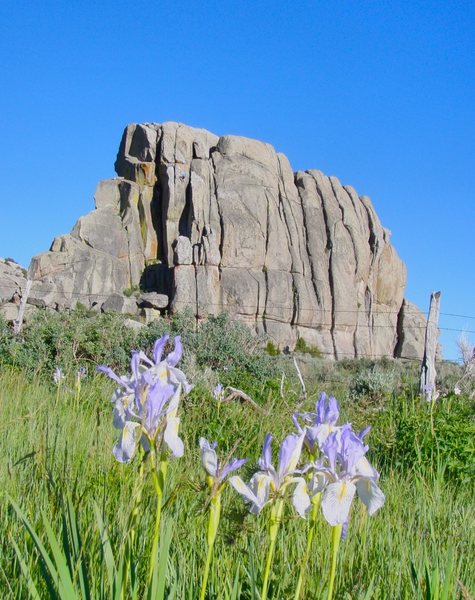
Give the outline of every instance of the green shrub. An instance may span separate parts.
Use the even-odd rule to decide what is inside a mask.
[[[317,347],[313,346],[308,346],[306,342],[303,338],[299,337],[297,340],[295,347],[295,351],[298,352],[304,353],[316,358],[321,358],[321,351]]]
[[[280,350],[275,345],[272,341],[268,341],[266,347],[266,351],[269,356],[277,356],[280,354]]]
[[[364,398],[373,402],[378,402],[391,394],[394,390],[396,382],[395,375],[393,371],[384,370],[380,367],[375,367],[361,372],[356,377],[350,387],[350,397],[355,400],[359,400]]]
[[[13,334],[11,329],[5,319],[0,315],[0,363],[9,363],[10,350],[13,340]]]
[[[9,340],[5,351],[5,344],[0,343],[4,350],[0,351],[4,363],[13,365],[28,372],[41,371],[50,374],[56,366],[68,370],[76,369],[78,365],[94,364],[106,362],[117,368],[125,368],[130,360],[130,350],[135,344],[136,333],[125,326],[123,317],[112,313],[102,314],[94,312],[79,306],[73,311],[60,313],[43,311],[38,311],[34,319],[22,331],[21,335]],[[0,333],[0,340],[5,338]]]
[[[191,345],[189,340],[187,346],[191,348],[196,357],[197,363],[200,367],[209,367],[214,370],[227,372],[230,378],[239,373],[245,372],[261,381],[273,376],[274,370],[270,357],[264,354],[261,349],[263,340],[253,335],[249,328],[240,322],[231,320],[225,312],[215,317],[211,317],[197,328],[191,335]],[[186,327],[184,336],[188,333]]]
[[[123,295],[127,297],[131,297],[137,295],[140,291],[140,287],[139,285],[136,285],[132,286],[123,290]]]
[[[404,473],[408,468],[426,471],[430,469],[436,470],[439,465],[445,465],[446,474],[448,478],[461,483],[471,481],[475,476],[475,405],[466,397],[451,395],[438,399],[431,412],[431,405],[417,396],[411,400],[404,396],[396,397],[374,417],[371,441],[372,450],[384,467],[400,469]]]
[[[188,310],[153,322],[137,332],[125,325],[125,317],[111,312],[101,314],[79,306],[71,311],[62,313],[38,311],[35,317],[23,330],[21,336],[14,336],[4,320],[0,321],[0,362],[13,365],[27,372],[43,372],[49,379],[56,366],[67,372],[75,372],[79,366],[106,364],[119,372],[128,371],[131,349],[141,349],[151,356],[154,341],[166,333],[182,336],[186,359],[196,363],[196,369],[207,369],[223,374],[228,385],[238,386],[240,377],[249,375],[249,379],[258,385],[275,375],[275,368],[272,358],[262,351],[263,340],[257,337],[243,324],[232,320],[225,313],[210,318],[198,325],[192,312]]]
[[[437,364],[437,390],[438,390],[444,393],[448,393],[453,392],[455,387],[460,380],[463,374],[463,369],[461,365],[450,361],[442,361]]]

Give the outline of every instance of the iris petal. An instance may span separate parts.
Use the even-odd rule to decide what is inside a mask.
[[[137,428],[141,428],[139,424],[131,421],[126,421],[119,440],[117,446],[114,447],[113,452],[116,459],[120,462],[125,463],[130,461],[135,453],[137,442]]]
[[[168,447],[173,456],[179,458],[183,456],[184,452],[184,446],[183,441],[179,438],[178,433],[180,421],[180,417],[168,417],[164,433],[164,442]]]
[[[234,459],[224,466],[220,474],[220,479],[223,480],[232,472],[238,469],[242,466],[247,462],[247,459]]]
[[[321,506],[324,517],[331,526],[342,524],[348,520],[349,513],[356,490],[355,485],[349,481],[338,481],[328,485],[323,495]]]
[[[169,335],[165,335],[155,341],[153,349],[153,359],[155,364],[159,364],[162,358],[163,352],[166,345],[169,339]]]
[[[305,435],[305,430],[299,435],[295,434],[291,434],[286,437],[282,443],[280,448],[279,457],[278,478],[280,482],[283,482],[284,478],[295,470],[300,457],[303,442]]]
[[[272,434],[268,433],[265,437],[263,444],[262,454],[258,461],[258,464],[261,469],[266,470],[273,469],[271,457],[271,450]]]
[[[303,518],[305,518],[306,513],[310,507],[311,503],[306,484],[305,480],[302,478],[295,478],[299,480],[298,481],[293,493],[292,501],[295,508],[299,515]]]
[[[215,451],[210,444],[207,439],[201,437],[199,443],[201,450],[201,458],[203,466],[209,475],[213,477],[217,477],[218,463],[217,456]]]
[[[359,497],[367,508],[369,516],[373,515],[376,511],[384,505],[385,500],[385,496],[381,489],[377,485],[373,479],[367,478],[362,478],[356,482],[356,489]]]
[[[168,355],[165,360],[168,365],[174,368],[180,360],[182,356],[182,349],[181,336],[176,336],[174,339],[174,350],[170,353]]]
[[[239,476],[233,476],[229,478],[229,482],[234,488],[244,499],[252,504],[257,506],[259,503],[258,499],[254,492],[244,482]]]
[[[250,487],[257,499],[257,504],[254,511],[252,506],[250,511],[257,515],[269,499],[270,489],[271,483],[273,479],[270,475],[266,473],[259,472],[254,474],[250,481]]]
[[[112,370],[111,368],[106,366],[107,365],[100,365],[96,367],[96,370],[103,373],[120,385],[120,386],[124,388],[129,389],[129,384],[128,386],[129,381],[125,378],[121,378],[116,375]]]
[[[331,425],[335,425],[339,417],[339,407],[336,398],[332,396],[328,400],[328,401],[325,413],[325,422]]]

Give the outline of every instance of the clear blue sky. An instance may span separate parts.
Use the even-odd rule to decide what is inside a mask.
[[[441,312],[475,317],[474,239],[475,207],[475,2],[402,0],[252,1],[218,1],[87,0],[1,0],[0,5],[0,174],[0,256],[10,256],[27,266],[32,255],[48,249],[54,235],[70,231],[76,219],[93,208],[93,194],[98,180],[114,175],[113,166],[123,128],[129,122],[176,120],[221,134],[231,133],[263,139],[288,156],[294,169],[318,168],[371,197],[383,224],[393,232],[392,242],[408,267],[407,297],[426,311],[431,290],[442,290]],[[475,319],[442,315],[440,325],[445,328],[475,330]],[[441,338],[446,358],[456,358],[455,332],[444,330]]]

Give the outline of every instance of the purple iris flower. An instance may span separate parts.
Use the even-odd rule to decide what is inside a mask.
[[[170,337],[164,336],[155,342],[152,361],[142,352],[133,352],[131,358],[131,377],[118,376],[107,366],[98,366],[97,370],[104,373],[120,385],[114,393],[112,399],[114,406],[114,426],[121,430],[121,436],[117,445],[112,452],[119,462],[128,462],[133,458],[139,440],[146,452],[153,446],[158,449],[163,441],[174,456],[178,457],[183,455],[183,441],[178,437],[179,419],[177,412],[181,392],[191,390],[184,374],[176,366],[182,355],[181,337],[176,336],[174,350],[162,360],[163,351]]]
[[[224,395],[224,386],[220,383],[218,383],[214,388],[212,393],[215,400],[222,400],[222,399]]]
[[[59,385],[65,378],[65,376],[61,368],[55,368],[54,372],[53,373],[53,380],[56,385]]]
[[[202,463],[211,480],[212,495],[216,495],[220,493],[228,475],[238,469],[246,463],[248,459],[233,459],[224,464],[219,464],[215,449],[218,444],[215,442],[210,444],[208,440],[202,437],[199,441],[201,452]]]
[[[316,404],[316,424],[326,424],[335,425],[339,417],[339,407],[336,398],[332,396],[328,397],[326,393],[322,392],[318,401]]]
[[[292,419],[299,433],[303,430],[299,423],[298,418],[302,418],[307,424],[305,440],[304,442],[307,449],[312,456],[316,456],[323,443],[330,433],[335,430],[337,421],[339,417],[339,407],[336,398],[332,396],[328,397],[323,391],[315,405],[315,413],[296,413],[292,415]]]
[[[77,378],[80,379],[85,378],[87,374],[87,370],[86,367],[82,366],[81,366],[77,372]]]
[[[323,492],[322,505],[322,511],[325,518],[332,526],[347,523],[353,499],[356,493],[366,506],[370,515],[377,511],[385,502],[385,495],[377,485],[378,473],[370,464],[365,456],[369,448],[363,442],[364,430],[357,436],[348,423],[336,431],[329,434],[322,447],[328,466],[321,469],[328,482]]]
[[[272,463],[271,452],[272,435],[267,433],[263,445],[262,454],[258,461],[259,470],[251,479],[249,485],[245,484],[239,476],[230,477],[230,482],[233,486],[251,506],[250,511],[257,515],[267,503],[272,501],[276,494],[283,494],[289,484],[294,483],[305,486],[305,482],[302,477],[296,477],[297,467],[301,452],[305,435],[305,429],[299,434],[289,434],[282,443],[279,452],[279,462],[277,471]]]

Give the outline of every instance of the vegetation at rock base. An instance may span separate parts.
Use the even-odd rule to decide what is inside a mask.
[[[297,340],[295,350],[302,353],[307,354],[316,358],[320,358],[321,354],[320,350],[316,347],[312,346],[308,346],[304,339],[299,337]]]
[[[198,599],[205,561],[209,498],[198,443],[201,437],[218,442],[219,454],[249,458],[240,475],[246,479],[254,472],[264,436],[270,431],[279,442],[292,430],[291,413],[312,411],[321,390],[335,395],[340,403],[340,423],[351,421],[356,431],[370,423],[368,458],[381,473],[379,484],[386,496],[386,505],[369,518],[362,504],[353,504],[346,540],[340,541],[334,598],[463,598],[474,595],[475,515],[475,404],[469,395],[454,392],[458,366],[440,365],[442,395],[432,407],[421,400],[417,393],[418,363],[362,360],[330,363],[306,354],[271,356],[246,328],[222,315],[210,319],[197,328],[193,316],[186,313],[150,324],[137,332],[127,328],[119,316],[91,314],[81,309],[68,314],[44,313],[17,338],[0,320],[0,443],[3,459],[0,463],[0,597],[8,599],[29,597],[32,581],[41,598],[110,598],[111,555],[117,560],[126,544],[140,467],[138,452],[127,466],[116,461],[111,452],[119,433],[112,426],[111,395],[117,385],[95,371],[96,364],[108,364],[121,374],[128,372],[131,349],[140,349],[150,356],[156,339],[166,332],[181,333],[185,355],[179,365],[194,387],[180,402],[180,433],[185,445],[184,457],[170,461],[164,494],[157,583],[165,598]],[[223,490],[221,516],[207,588],[207,598],[258,598],[262,583],[267,534],[265,506],[262,519],[249,514],[236,492],[229,487]],[[308,523],[286,505],[278,535],[269,584],[269,598],[293,598],[299,566],[305,551]],[[130,584],[147,581],[155,507],[154,487],[146,480],[136,525],[136,549],[130,564]],[[330,567],[330,542],[327,523],[320,519],[305,576],[305,598],[326,598],[327,574]],[[21,514],[37,534],[48,555],[69,557],[59,573],[70,574],[74,597],[46,576],[48,569]],[[260,411],[237,399],[226,402],[213,392],[218,384],[239,388],[258,404]],[[293,363],[295,356],[305,380],[307,393],[304,397]],[[52,374],[57,367],[65,375],[55,385]],[[374,385],[375,372],[385,385]],[[87,375],[78,375],[80,367],[86,367]]]

